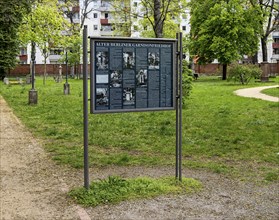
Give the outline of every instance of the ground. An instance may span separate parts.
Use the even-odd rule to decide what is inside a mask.
[[[259,184],[255,181],[241,181],[223,176],[219,174],[183,168],[183,176],[198,179],[203,183],[204,188],[201,192],[191,195],[163,196],[152,199],[128,201],[115,205],[105,205],[92,208],[81,207],[73,202],[67,195],[67,191],[73,187],[83,185],[83,170],[74,169],[69,167],[55,164],[50,158],[49,154],[45,152],[39,139],[34,138],[30,132],[26,129],[0,96],[0,115],[1,125],[0,129],[1,177],[1,210],[0,214],[1,220],[38,220],[59,220],[63,219],[67,220],[76,219],[86,220],[91,219],[182,219],[279,219],[279,183]],[[149,176],[154,177],[169,175],[174,175],[174,167],[109,167],[105,168],[90,168],[90,180],[104,178],[110,175],[119,175],[123,177]]]

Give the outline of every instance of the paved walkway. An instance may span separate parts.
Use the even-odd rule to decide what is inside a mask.
[[[277,97],[271,96],[261,93],[261,91],[266,89],[279,87],[279,85],[274,85],[276,86],[267,86],[251,88],[241,89],[234,91],[234,92],[236,95],[245,97],[254,98],[265,100],[273,102],[279,102],[279,98]]]

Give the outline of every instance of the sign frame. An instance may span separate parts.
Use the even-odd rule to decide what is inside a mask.
[[[90,41],[90,114],[107,113],[132,112],[155,111],[172,110],[176,110],[177,92],[177,39],[136,38],[132,38],[120,37],[117,38],[113,37],[89,37]],[[108,67],[106,67],[108,72],[104,75],[98,75],[100,76],[97,80],[97,53],[96,49],[97,47],[97,43],[99,48],[103,48],[104,50],[109,51],[116,44],[118,49],[122,51],[118,57],[118,58],[124,59],[123,51],[129,49],[134,49],[134,58],[137,63],[137,54],[135,55],[136,48],[141,46],[147,50],[145,51],[149,51],[148,46],[158,47],[158,50],[165,45],[170,46],[169,51],[171,59],[171,66],[164,67],[165,69],[169,68],[168,76],[171,79],[167,82],[171,85],[171,94],[168,100],[172,103],[167,106],[161,106],[162,101],[159,93],[159,98],[158,103],[160,103],[160,106],[150,107],[141,107],[137,108],[136,103],[130,108],[124,108],[123,100],[121,100],[121,106],[118,108],[113,108],[109,103],[106,108],[101,108],[97,109],[97,95],[100,96],[96,91],[98,85],[98,81],[104,81],[107,85],[107,91],[110,95],[111,86],[109,85],[108,78],[111,79],[110,73],[111,69]],[[161,68],[163,64],[161,64],[160,56],[159,63],[159,77],[161,81]],[[128,95],[125,93],[124,95],[123,81],[121,87],[122,91],[121,96]],[[134,63],[133,72],[135,78],[136,76],[136,68]],[[110,63],[111,59],[110,55],[107,51],[108,57],[106,58]],[[136,86],[134,85],[133,97],[135,94]],[[122,68],[124,62],[122,59]],[[146,99],[146,103],[150,100]],[[147,54],[145,59],[148,59]],[[108,103],[110,101],[104,100]],[[123,75],[123,69],[121,69]],[[167,91],[165,91],[165,92],[167,96]],[[100,97],[98,102],[100,103]],[[117,91],[121,91],[116,89],[115,89]],[[101,93],[105,91],[103,90]]]

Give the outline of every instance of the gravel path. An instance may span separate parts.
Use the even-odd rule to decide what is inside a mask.
[[[275,102],[279,102],[279,98],[277,97],[270,96],[265,94],[261,93],[262,90],[266,89],[279,87],[279,85],[274,85],[276,86],[267,86],[251,88],[241,89],[235,91],[234,93],[237,95],[245,97],[254,98],[270,101]]]
[[[183,176],[199,179],[204,185],[204,190],[196,194],[175,196],[162,196],[154,199],[123,202],[117,205],[105,205],[93,208],[83,208],[75,204],[67,195],[67,191],[73,187],[83,185],[83,171],[74,169],[64,166],[57,166],[43,149],[40,140],[34,138],[14,115],[0,95],[1,132],[0,136],[1,170],[1,220],[59,220],[63,219],[67,220],[76,219],[86,220],[93,219],[117,219],[121,220],[130,219],[138,220],[143,219],[246,219],[279,219],[279,182],[262,186],[257,185],[256,181],[250,182],[242,182],[227,178],[221,175],[195,170],[183,169]],[[108,167],[90,169],[90,179],[104,178],[110,175],[119,175],[123,177],[148,176],[156,177],[174,174],[174,168],[170,167],[151,168],[143,167]]]

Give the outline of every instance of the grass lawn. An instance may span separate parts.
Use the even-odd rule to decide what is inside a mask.
[[[279,97],[279,87],[275,87],[277,88],[273,88],[262,90],[261,93],[262,93],[273,96],[278,97]]]
[[[238,177],[245,179],[257,176],[260,180],[279,181],[279,124],[278,117],[279,103],[275,103],[256,99],[240,97],[233,94],[234,90],[247,87],[278,84],[278,76],[273,83],[253,83],[244,86],[225,82],[219,79],[210,77],[202,77],[193,83],[193,89],[191,97],[187,102],[183,114],[183,165],[194,169],[205,169]],[[148,166],[175,165],[175,111],[159,112],[124,113],[89,115],[89,156],[90,166],[96,166],[117,165],[121,166],[132,165]],[[32,106],[28,105],[28,95],[31,85],[16,85],[8,86],[1,83],[0,88],[1,93],[15,113],[32,132],[38,137],[44,139],[45,147],[51,154],[54,160],[62,164],[67,164],[77,168],[83,168],[83,125],[82,80],[69,80],[71,88],[71,95],[65,96],[63,92],[63,83],[55,83],[50,77],[44,87],[41,77],[37,77],[35,86],[38,93],[38,105]]]
[[[115,176],[111,176],[106,179],[97,181],[91,183],[89,190],[87,190],[83,187],[77,188],[70,191],[69,195],[73,198],[80,204],[87,206],[96,206],[100,204],[114,203],[118,203],[122,201],[140,198],[151,198],[160,195],[168,194],[191,193],[201,190],[201,183],[196,180],[189,178],[183,178],[181,182],[172,178],[162,178],[156,179],[145,177],[140,177],[132,179],[125,179]]]

